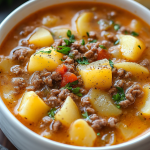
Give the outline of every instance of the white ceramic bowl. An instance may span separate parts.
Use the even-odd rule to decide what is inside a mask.
[[[63,144],[49,140],[38,135],[27,128],[16,119],[9,111],[6,107],[1,99],[0,100],[0,126],[1,128],[4,133],[13,144],[20,150],[74,150],[129,150],[133,149],[140,150],[149,150],[150,148],[150,133],[145,134],[141,136],[140,137],[125,143],[109,147],[99,147],[95,148],[79,147],[68,145]],[[7,35],[15,25],[19,23],[22,19],[26,17],[32,13],[37,11],[38,10],[54,4],[56,4],[64,2],[77,1],[81,1],[79,0],[31,0],[22,5],[14,11],[1,23],[0,28],[0,45]],[[150,25],[150,12],[148,9],[134,1],[126,0],[98,0],[96,1],[103,2],[115,5],[125,9],[137,15]],[[81,0],[84,1],[93,1],[91,0]]]

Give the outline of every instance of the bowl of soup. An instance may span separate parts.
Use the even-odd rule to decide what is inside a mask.
[[[58,149],[71,150],[80,149],[84,150],[121,149],[148,149],[150,138],[150,76],[149,72],[150,68],[150,57],[149,53],[150,49],[150,13],[148,9],[138,3],[133,1],[103,0],[94,1],[90,0],[81,1],[75,0],[55,1],[44,0],[40,1],[30,1],[25,3],[10,14],[0,25],[1,32],[0,45],[1,43],[0,56],[0,80],[1,84],[0,93],[0,125],[2,130],[11,142],[20,150],[54,150]]]

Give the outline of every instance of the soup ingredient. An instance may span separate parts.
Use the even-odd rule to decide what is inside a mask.
[[[33,123],[37,123],[50,109],[50,107],[46,105],[43,101],[35,92],[31,91],[30,92],[26,92],[23,97],[20,105],[18,109],[18,114],[27,121]]]
[[[49,112],[48,111],[48,116],[52,118],[53,119],[55,119],[54,115],[55,117],[55,114],[56,108],[51,108]]]
[[[127,128],[129,127],[125,124],[121,122],[119,124],[118,122],[116,126],[119,131],[120,131],[122,135],[125,140],[129,139],[135,135],[137,133],[130,128]]]
[[[52,45],[54,42],[53,36],[51,34],[47,29],[40,27],[41,28],[37,28],[34,34],[30,37],[29,42],[29,44],[33,44],[37,47],[44,47]]]
[[[77,20],[76,24],[78,33],[82,36],[87,36],[87,32],[91,31],[92,29],[91,30],[91,25],[90,24],[94,17],[94,14],[91,12],[85,12],[81,14]]]
[[[39,51],[31,56],[30,59],[28,66],[28,72],[31,73],[37,71],[42,71],[43,69],[47,69],[49,71],[54,71],[58,66],[59,65],[62,63],[61,59],[63,58],[63,54],[60,53],[56,51],[51,47],[49,47],[44,49],[40,51]]]
[[[144,89],[145,95],[143,99],[145,99],[145,103],[141,110],[142,115],[144,115],[146,117],[150,117],[150,85],[148,85],[144,87]]]
[[[135,37],[134,37],[130,35],[121,35],[120,38],[121,51],[124,58],[125,58],[131,61],[138,61],[142,54],[145,49],[145,44],[140,40]],[[140,45],[141,49],[137,46]]]
[[[83,80],[85,88],[89,89],[93,87],[104,89],[107,89],[111,87],[112,83],[112,73],[111,68],[109,64],[109,61],[106,59],[102,59],[104,60],[101,60],[91,63],[88,65],[78,65],[79,74],[80,74]]]
[[[56,113],[55,118],[55,119],[59,121],[64,125],[68,127],[70,126],[72,122],[82,117],[81,116],[81,115],[79,110],[77,106],[73,100],[70,96],[68,96],[65,101],[61,109]]]
[[[86,57],[81,58],[76,60],[79,64],[85,65],[89,64],[89,63]]]
[[[116,87],[118,91],[117,94],[113,95],[113,97],[112,97],[115,102],[117,106],[117,108],[121,108],[120,107],[119,103],[124,100],[126,100],[125,94],[123,88],[117,87]]]
[[[142,24],[140,23],[141,22],[135,19],[134,18],[131,22],[130,27],[133,31],[138,32],[141,30],[142,26]]]
[[[65,85],[72,82],[73,82],[77,80],[77,76],[75,74],[68,72],[66,72],[63,76],[63,78],[61,82],[61,87],[67,86]]]
[[[13,63],[12,59],[8,58],[0,58],[0,72],[5,73],[9,73],[10,72],[10,68],[14,65],[14,61]]]
[[[66,86],[61,89],[66,89],[70,90],[70,91],[78,96],[82,96],[81,92],[80,94],[80,89],[82,88],[78,87],[73,88],[72,86],[77,85],[78,84],[78,80],[75,81],[70,83],[70,82],[65,85]],[[72,78],[71,79],[72,81]]]
[[[118,109],[113,103],[112,99],[107,92],[101,91],[102,90],[92,88],[89,92],[88,94],[90,99],[90,101],[93,107],[101,117],[101,115],[104,116],[108,117],[119,116],[122,112],[122,110]]]
[[[62,49],[58,50],[57,51],[57,52],[67,55],[68,55],[71,49],[70,47],[64,46],[59,46],[57,47]]]
[[[65,28],[55,27],[56,28],[52,28],[52,33],[53,33],[55,38],[57,39],[61,38],[66,39],[68,38],[67,34],[68,30],[72,31],[70,32],[74,34],[74,31],[70,30],[69,28]]]
[[[82,117],[85,119],[90,120],[89,116],[87,112],[86,110],[86,112],[82,114]]]
[[[87,122],[81,119],[79,119],[74,122],[72,124],[69,130],[69,135],[70,139],[73,143],[74,144],[80,146],[87,146],[89,147],[94,145],[94,142],[96,138],[96,134],[93,129],[89,126]]]
[[[118,69],[122,68],[123,69],[126,71],[130,72],[135,76],[139,77],[143,77],[143,75],[146,76],[150,75],[149,74],[149,70],[146,68],[136,63],[130,62],[120,62],[122,63],[118,63],[114,64],[114,67]]]
[[[108,52],[104,49],[99,50],[98,48],[98,56],[97,60],[101,60],[107,58],[105,59],[109,59],[110,56]]]
[[[42,24],[49,27],[55,26],[58,21],[59,21],[59,17],[52,15],[48,15],[44,17],[42,21]]]

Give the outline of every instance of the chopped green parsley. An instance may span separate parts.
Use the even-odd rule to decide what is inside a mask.
[[[54,117],[56,112],[56,108],[51,108],[49,112],[48,111],[48,116],[54,119],[56,118]]]
[[[84,65],[88,65],[89,63],[87,58],[85,57],[75,60],[80,64]]]
[[[99,45],[99,47],[103,49],[108,49],[103,45]]]
[[[86,110],[86,112],[82,114],[82,117],[85,119],[90,120],[89,116],[87,112]]]
[[[114,64],[109,58],[109,63],[112,69],[114,68]]]

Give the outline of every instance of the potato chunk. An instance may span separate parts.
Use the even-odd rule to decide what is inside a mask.
[[[135,19],[134,18],[131,22],[130,27],[133,31],[139,32],[142,28],[142,24],[140,23],[141,22]]]
[[[143,98],[144,101],[145,99],[145,103],[140,112],[143,114],[141,115],[144,115],[146,117],[150,117],[150,85],[148,85],[144,87],[144,91],[145,95]]]
[[[44,28],[40,27],[40,29],[39,27],[31,37],[29,40],[29,44],[33,44],[38,47],[44,47],[52,45],[54,41],[52,36],[50,32]]]
[[[0,58],[0,72],[5,73],[9,73],[10,72],[10,68],[15,64],[12,60],[13,59],[7,58]]]
[[[31,91],[30,92],[26,92],[23,97],[20,105],[18,109],[18,112],[21,117],[25,119],[29,122],[36,123],[48,112],[49,109],[50,111],[50,107],[44,103],[42,99],[37,95],[36,94],[35,92]]]
[[[73,121],[74,121],[80,118],[81,116],[81,115],[78,108],[75,103],[70,96],[68,96],[63,105],[61,109],[56,113],[55,118],[57,120],[58,120],[64,125],[69,127]]]
[[[129,129],[127,125],[120,122],[121,123],[117,123],[117,128],[121,133],[124,139],[127,140],[133,137],[136,133],[137,132],[133,131],[130,127]]]
[[[93,129],[89,126],[87,122],[81,119],[79,119],[74,122],[73,123],[70,128],[69,133],[70,137],[69,135],[71,141],[73,142],[71,143],[79,146],[85,146],[89,147],[93,146],[94,142],[96,138],[96,134]]]
[[[122,63],[118,63],[114,64],[114,68],[115,67],[118,69],[122,68],[123,69],[126,71],[132,72],[131,73],[135,76],[140,77],[140,78],[144,76],[142,75],[147,76],[149,75],[149,73],[148,69],[136,63],[130,62],[120,62]]]
[[[111,68],[109,64],[109,61],[106,59],[102,59],[104,60],[100,60],[92,63],[88,65],[78,65],[79,74],[80,74],[83,80],[85,88],[89,89],[93,87],[94,87],[102,89],[109,89],[111,87],[112,83],[112,73]]]
[[[69,29],[73,35],[77,34],[74,32],[76,31],[70,30],[72,29],[65,27],[67,28],[63,27],[65,28],[61,27],[55,27],[51,29],[52,33],[54,34],[54,38],[58,39],[61,38],[65,39],[63,38],[67,39],[68,38],[67,33]],[[76,35],[76,36],[77,36],[78,35]]]
[[[114,104],[113,105],[112,99],[109,95],[109,94],[105,92],[98,89],[91,89],[88,94],[90,99],[90,101],[93,107],[97,112],[100,116],[102,116],[111,117],[120,115],[122,112],[122,110],[117,108]]]
[[[126,60],[134,61],[138,61],[140,57],[145,49],[145,46],[143,42],[135,37],[134,37],[130,35],[121,35],[120,38],[121,51],[124,58],[128,59]]]
[[[58,65],[60,65],[62,63],[61,59],[63,58],[63,54],[60,53],[56,51],[50,47],[43,49],[36,53],[31,56],[30,59],[28,66],[28,72],[31,73],[35,71],[42,71],[43,69],[47,69],[48,71],[52,71],[56,69]],[[46,52],[48,51],[51,53]]]
[[[48,15],[44,17],[43,16],[42,24],[49,27],[55,26],[58,21],[59,21],[59,17],[52,15]]]
[[[87,32],[91,31],[92,30],[91,27],[90,23],[94,17],[94,14],[91,12],[85,12],[81,14],[77,20],[76,24],[78,33],[82,36],[87,36]]]

